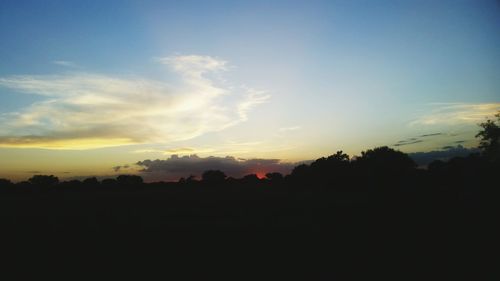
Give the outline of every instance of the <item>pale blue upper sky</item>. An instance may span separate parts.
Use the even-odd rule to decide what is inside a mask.
[[[149,158],[160,158],[173,153],[223,156],[276,158],[293,161],[329,155],[340,148],[354,155],[364,149],[380,145],[390,145],[426,134],[442,133],[419,142],[395,146],[404,151],[432,150],[458,142],[473,145],[477,123],[500,108],[500,3],[493,0],[439,1],[150,1],[0,1],[0,147],[0,154],[22,159],[41,153],[46,157],[62,158],[59,151],[48,152],[42,149],[66,149],[64,168],[76,161],[81,153],[96,156],[83,162],[90,167],[106,156],[106,164],[124,164]],[[5,160],[0,165],[5,170],[12,166]],[[46,163],[32,166],[48,168]]]

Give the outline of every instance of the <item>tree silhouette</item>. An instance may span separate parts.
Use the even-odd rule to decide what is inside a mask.
[[[311,168],[316,169],[326,169],[337,168],[341,166],[344,166],[349,164],[349,156],[341,151],[339,151],[335,154],[331,155],[325,158],[325,157],[320,158],[311,163]]]
[[[243,177],[241,181],[246,184],[257,184],[260,180],[256,174],[248,174]]]
[[[439,171],[445,168],[447,163],[446,163],[441,160],[435,160],[429,164],[427,168],[430,171]]]
[[[489,119],[485,122],[479,124],[482,129],[476,136],[476,138],[480,138],[480,143],[479,147],[482,151],[484,156],[489,159],[495,161],[500,160],[500,124],[495,123],[500,121],[500,111],[494,116],[498,119],[495,121]]]
[[[189,176],[185,179],[186,183],[191,183],[196,182],[196,177],[195,175],[191,175]]]
[[[330,161],[335,162],[344,163],[349,161],[349,155],[345,154],[342,150],[338,151],[337,150],[336,154],[332,155],[327,158]]]
[[[140,185],[144,182],[143,181],[142,177],[135,175],[121,175],[119,176],[118,176],[116,180],[117,180],[118,184],[127,185],[131,186],[132,185]]]
[[[305,181],[309,179],[311,174],[310,172],[311,170],[309,165],[305,164],[301,164],[295,167],[294,167],[291,173],[291,177],[301,182],[301,181]]]
[[[347,176],[350,165],[349,156],[341,151],[339,151],[334,154],[327,157],[322,157],[316,160],[309,165],[303,164],[295,167],[292,173],[292,178],[300,183],[301,185],[314,183],[314,185],[333,186],[337,186],[340,180]]]
[[[14,186],[13,184],[10,180],[6,179],[0,178],[0,191],[4,189],[8,189]]]
[[[227,177],[225,173],[219,170],[206,170],[202,175],[202,181],[208,183],[214,184],[215,183],[223,183],[226,178]]]
[[[183,184],[192,184],[196,182],[196,177],[195,175],[191,175],[186,178],[182,177],[179,179],[178,183]]]
[[[266,175],[266,179],[270,180],[272,182],[279,182],[283,181],[284,178],[282,174],[277,172],[273,172],[271,173],[267,173]]]
[[[104,179],[100,182],[104,185],[110,186],[115,185],[116,185],[117,181],[116,179],[107,178],[105,179]]]
[[[82,183],[85,185],[91,186],[95,186],[99,184],[99,182],[96,177],[92,177],[84,179]]]
[[[384,173],[388,172],[393,173],[403,172],[414,168],[418,165],[406,154],[400,151],[395,150],[386,146],[382,146],[384,147],[379,147],[362,152],[362,156],[357,158],[356,162],[360,168],[364,169],[368,169],[380,173]]]
[[[33,184],[34,185],[46,187],[55,185],[59,183],[59,179],[53,175],[35,175],[28,180],[31,184]]]

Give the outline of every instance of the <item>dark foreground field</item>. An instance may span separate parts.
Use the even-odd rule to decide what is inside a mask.
[[[442,228],[469,228],[471,224],[480,223],[481,199],[481,194],[472,190],[439,190],[431,192],[416,191],[419,183],[393,187],[391,191],[364,190],[360,191],[316,190],[308,188],[280,186],[278,187],[263,183],[253,187],[224,185],[220,186],[170,186],[166,184],[131,186],[101,187],[101,190],[86,191],[84,187],[73,190],[54,190],[17,192],[2,195],[0,209],[3,232],[35,232],[39,233],[84,231],[91,232],[114,231],[158,231],[179,232],[196,230],[219,231],[299,231],[315,232],[353,228],[374,227],[370,230],[404,227],[408,228],[422,226]]]

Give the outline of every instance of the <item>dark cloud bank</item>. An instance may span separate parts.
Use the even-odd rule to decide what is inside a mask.
[[[171,157],[165,160],[146,160],[137,162],[136,165],[142,167],[141,174],[147,181],[165,180],[166,181],[175,181],[182,177],[187,177],[194,174],[198,179],[205,170],[221,170],[229,176],[238,178],[248,174],[261,174],[269,172],[279,172],[283,174],[289,174],[294,167],[301,163],[288,163],[282,162],[278,159],[238,159],[230,156],[222,157],[216,157],[212,156],[204,158],[196,155],[184,156],[180,157],[176,155],[172,155]]]
[[[427,152],[423,152],[409,153],[408,155],[420,166],[425,166],[435,160],[440,160],[445,161],[451,158],[456,157],[463,157],[467,156],[472,153],[478,153],[480,152],[478,148],[466,148],[461,145],[455,146],[446,146],[442,148],[442,150],[431,151]]]

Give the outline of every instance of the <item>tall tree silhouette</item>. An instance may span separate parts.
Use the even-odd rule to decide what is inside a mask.
[[[348,171],[350,167],[349,155],[346,154],[341,151],[337,151],[336,154],[331,155],[325,158],[325,157],[320,158],[313,162],[310,166],[310,177],[312,177],[311,181],[312,180],[319,182],[326,183],[338,184],[338,181],[348,175]]]
[[[485,122],[478,124],[483,129],[475,136],[480,139],[480,143],[479,147],[482,151],[484,156],[491,160],[496,161],[500,160],[500,111],[494,116],[498,119],[495,121],[489,119]],[[499,124],[495,123],[498,122]]]
[[[382,146],[384,147],[379,147],[362,152],[362,156],[357,158],[356,162],[360,168],[375,171],[378,173],[400,173],[414,168],[418,165],[406,154],[400,151],[395,150],[386,146]]]

